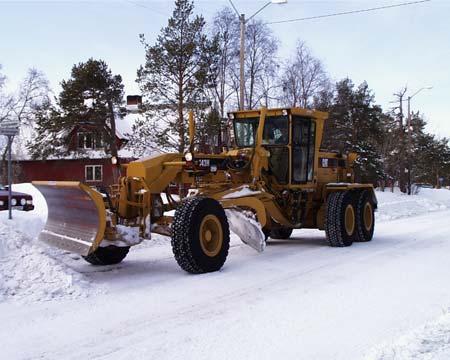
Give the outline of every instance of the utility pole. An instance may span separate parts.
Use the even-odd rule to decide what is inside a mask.
[[[423,87],[421,88],[412,95],[407,97],[408,107],[408,117],[407,121],[408,137],[408,148],[407,152],[408,156],[407,160],[408,172],[408,195],[411,195],[411,171],[412,149],[412,141],[411,120],[411,99],[423,90],[428,90],[432,89],[432,86],[426,86],[428,87]]]
[[[407,120],[408,138],[408,146],[407,157],[408,177],[408,195],[411,195],[411,154],[412,151],[411,146],[412,137],[411,132],[411,111],[410,106],[411,96],[408,96],[407,100],[408,104],[408,116]]]
[[[398,92],[393,95],[399,99],[395,103],[399,102],[399,115],[398,113],[399,119],[399,136],[400,152],[398,160],[399,178],[398,177],[400,190],[405,193],[406,189],[405,172],[409,170],[405,166],[406,160],[404,137],[404,131],[403,116],[404,118],[403,109],[403,104],[404,98],[407,88],[405,87]]]
[[[228,0],[236,13],[239,19],[240,23],[240,74],[239,105],[239,109],[242,110],[245,108],[245,72],[245,33],[246,23],[250,21],[250,20],[264,9],[271,4],[283,4],[287,3],[287,0],[273,0],[269,1],[262,7],[246,20],[245,18],[245,14],[240,14],[234,4],[232,0]]]
[[[245,14],[241,14],[240,17],[240,96],[239,109],[242,110],[244,109],[244,99],[245,93],[244,95],[245,87],[244,66],[246,65],[244,64],[245,58],[245,26],[246,28]]]

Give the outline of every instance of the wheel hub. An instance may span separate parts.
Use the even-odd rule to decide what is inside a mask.
[[[204,217],[200,225],[200,235],[199,233],[200,240],[200,244],[203,251],[207,256],[212,257],[216,256],[219,253],[223,243],[223,235],[222,226],[218,218],[214,215],[211,214]]]
[[[355,226],[355,213],[352,205],[350,204],[346,206],[345,213],[345,230],[348,236],[350,236],[353,234]]]
[[[366,202],[365,206],[364,207],[364,224],[366,231],[370,231],[372,227],[373,223],[373,217],[372,204],[371,206],[370,202]]]

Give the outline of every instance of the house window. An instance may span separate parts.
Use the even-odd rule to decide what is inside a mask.
[[[103,172],[102,165],[86,165],[85,168],[85,180],[88,181],[102,181],[103,176]]]
[[[78,133],[78,148],[83,149],[90,149],[103,148],[103,141],[101,133],[97,133],[81,131],[79,132]]]

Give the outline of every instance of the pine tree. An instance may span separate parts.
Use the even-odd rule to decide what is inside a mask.
[[[51,155],[60,156],[68,154],[69,146],[73,139],[69,136],[75,127],[81,125],[88,125],[99,138],[106,144],[105,151],[112,156],[118,158],[118,151],[116,141],[116,117],[123,116],[121,106],[123,102],[123,87],[121,75],[114,75],[103,60],[95,60],[91,58],[87,62],[78,64],[73,66],[70,79],[61,81],[62,90],[54,105],[49,100],[35,109],[37,135],[33,142],[28,144],[28,148],[34,158],[40,158],[44,159]]]
[[[376,183],[379,179],[383,177],[383,169],[381,155],[378,149],[382,138],[381,123],[383,115],[381,108],[374,104],[374,96],[365,81],[356,88],[351,80],[347,78],[337,83],[334,97],[330,109],[329,118],[326,123],[324,136],[323,147],[330,150],[336,150],[343,153],[352,151],[359,154],[358,160],[355,164],[355,168],[356,176],[358,181],[369,181]]]
[[[412,114],[411,124],[412,126],[411,156],[410,162],[411,164],[411,170],[412,182],[429,183],[438,187],[441,185],[440,178],[444,179],[443,183],[447,185],[450,180],[450,146],[447,138],[438,139],[433,135],[425,132],[426,123],[419,113]]]
[[[207,89],[213,86],[215,75],[218,51],[216,41],[209,40],[205,33],[205,22],[202,16],[193,16],[194,7],[192,1],[186,0],[176,0],[172,17],[168,20],[168,24],[161,32],[153,46],[147,44],[143,35],[140,36],[146,52],[146,63],[138,69],[137,79],[144,97],[144,104],[143,108],[146,113],[147,121],[141,121],[135,124],[131,144],[143,134],[151,134],[151,139],[146,140],[158,145],[163,150],[183,152],[186,148],[187,138],[187,111],[196,108],[205,108],[208,104]]]

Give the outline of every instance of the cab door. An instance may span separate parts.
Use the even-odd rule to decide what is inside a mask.
[[[269,171],[270,173],[278,184],[288,184],[289,180],[289,116],[287,115],[266,116],[265,121],[263,135],[263,141],[262,145],[270,152],[269,163]]]
[[[292,169],[291,174],[291,184],[303,184],[313,180],[314,166],[315,136],[316,125],[314,120],[310,118],[294,115],[292,117],[292,156],[291,163]]]

